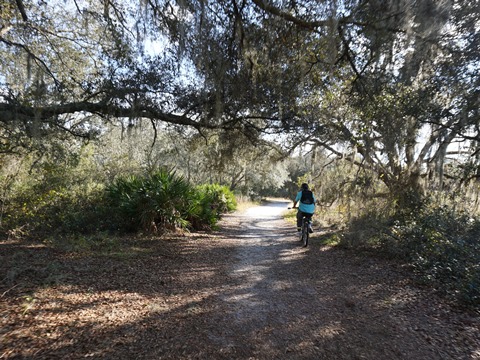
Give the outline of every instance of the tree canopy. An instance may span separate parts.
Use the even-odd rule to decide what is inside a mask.
[[[168,124],[204,129],[239,130],[253,139],[267,136],[288,150],[307,143],[373,171],[392,189],[418,187],[421,177],[428,176],[442,186],[445,174],[445,163],[454,143],[458,142],[456,157],[467,154],[468,170],[462,175],[464,180],[476,177],[478,172],[479,110],[479,39],[480,7],[478,1],[391,0],[293,1],[236,0],[226,1],[184,0],[180,1],[158,0],[134,2],[119,0],[77,1],[7,0],[0,9],[1,89],[0,93],[1,153],[9,153],[45,145],[46,138],[72,135],[89,138],[102,131],[102,123],[120,119],[127,124],[147,120],[156,130]]]

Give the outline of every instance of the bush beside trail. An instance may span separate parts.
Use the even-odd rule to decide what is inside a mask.
[[[341,238],[340,245],[361,249],[374,250],[376,254],[382,254],[399,260],[408,264],[418,276],[420,282],[434,287],[441,293],[461,305],[476,308],[480,307],[480,219],[447,206],[439,206],[424,203],[413,211],[387,216],[373,212],[352,220],[348,229]]]
[[[162,229],[175,228],[175,227],[197,229],[213,228],[223,213],[235,210],[236,206],[235,196],[227,187],[216,184],[209,184],[193,186],[182,177],[172,172],[162,170],[144,177],[135,177],[119,178],[107,189],[108,197],[113,210],[118,218],[118,223],[124,231],[137,231],[156,232]]]
[[[0,228],[3,237],[34,238],[57,243],[71,240],[75,243],[103,244],[108,234],[122,234],[135,232],[158,233],[178,227],[191,230],[205,230],[214,229],[222,214],[234,210],[237,205],[235,197],[228,187],[217,184],[193,185],[172,171],[162,169],[149,174],[121,176],[110,182],[105,179],[87,181],[72,175],[64,178],[57,172],[40,182],[27,183],[17,190],[17,195],[4,202]],[[396,212],[384,211],[383,207],[359,215],[351,220],[347,229],[340,237],[342,245],[359,249],[370,249],[375,251],[375,255],[387,255],[407,263],[418,275],[419,280],[434,287],[457,303],[470,307],[480,307],[480,219],[450,207],[421,203],[411,211]]]
[[[234,211],[237,207],[237,202],[235,196],[227,186],[216,184],[202,184],[204,185],[199,185],[194,188],[192,205],[191,210],[187,217],[188,222],[191,227],[195,229],[211,229],[215,227],[222,214]]]
[[[107,232],[120,234],[133,232],[160,233],[168,229],[180,228],[197,230],[214,228],[223,213],[235,210],[237,205],[235,197],[228,187],[216,184],[193,185],[172,171],[162,169],[148,175],[132,175],[119,177],[109,184],[100,183],[76,184],[44,184],[40,187],[36,185],[25,189],[5,206],[5,211],[0,229],[4,236],[39,238],[55,236],[66,236]]]

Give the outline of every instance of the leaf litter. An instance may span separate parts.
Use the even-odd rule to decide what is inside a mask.
[[[10,240],[1,242],[0,277],[0,359],[78,359],[85,358],[108,359],[410,359],[480,359],[479,313],[465,312],[452,306],[429,289],[417,286],[408,272],[393,263],[322,245],[320,241],[321,231],[314,233],[308,248],[300,247],[295,229],[280,217],[287,204],[283,202],[272,202],[225,216],[218,231],[211,233],[179,233],[157,238],[134,237],[123,239],[122,249],[128,256],[110,253],[73,253],[58,251],[47,246]]]

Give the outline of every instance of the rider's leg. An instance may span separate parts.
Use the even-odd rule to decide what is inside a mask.
[[[301,231],[302,222],[303,214],[301,211],[297,211],[296,219],[297,225],[297,231]]]
[[[309,220],[310,220],[308,225],[308,229],[309,233],[313,233],[312,222],[312,218],[313,214],[306,214]]]

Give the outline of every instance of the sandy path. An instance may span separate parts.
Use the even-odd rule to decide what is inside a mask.
[[[386,265],[378,264],[372,259],[356,258],[344,252],[322,247],[313,239],[310,248],[302,248],[297,240],[295,229],[280,218],[289,203],[274,202],[253,208],[240,215],[233,215],[223,223],[225,233],[229,241],[235,241],[234,256],[229,266],[230,288],[219,296],[224,303],[218,322],[225,324],[226,331],[214,338],[222,353],[231,357],[263,359],[299,358],[306,359],[480,359],[480,342],[474,333],[478,328],[478,322],[469,324],[468,328],[452,319],[450,311],[443,304],[414,288],[402,274]]]

